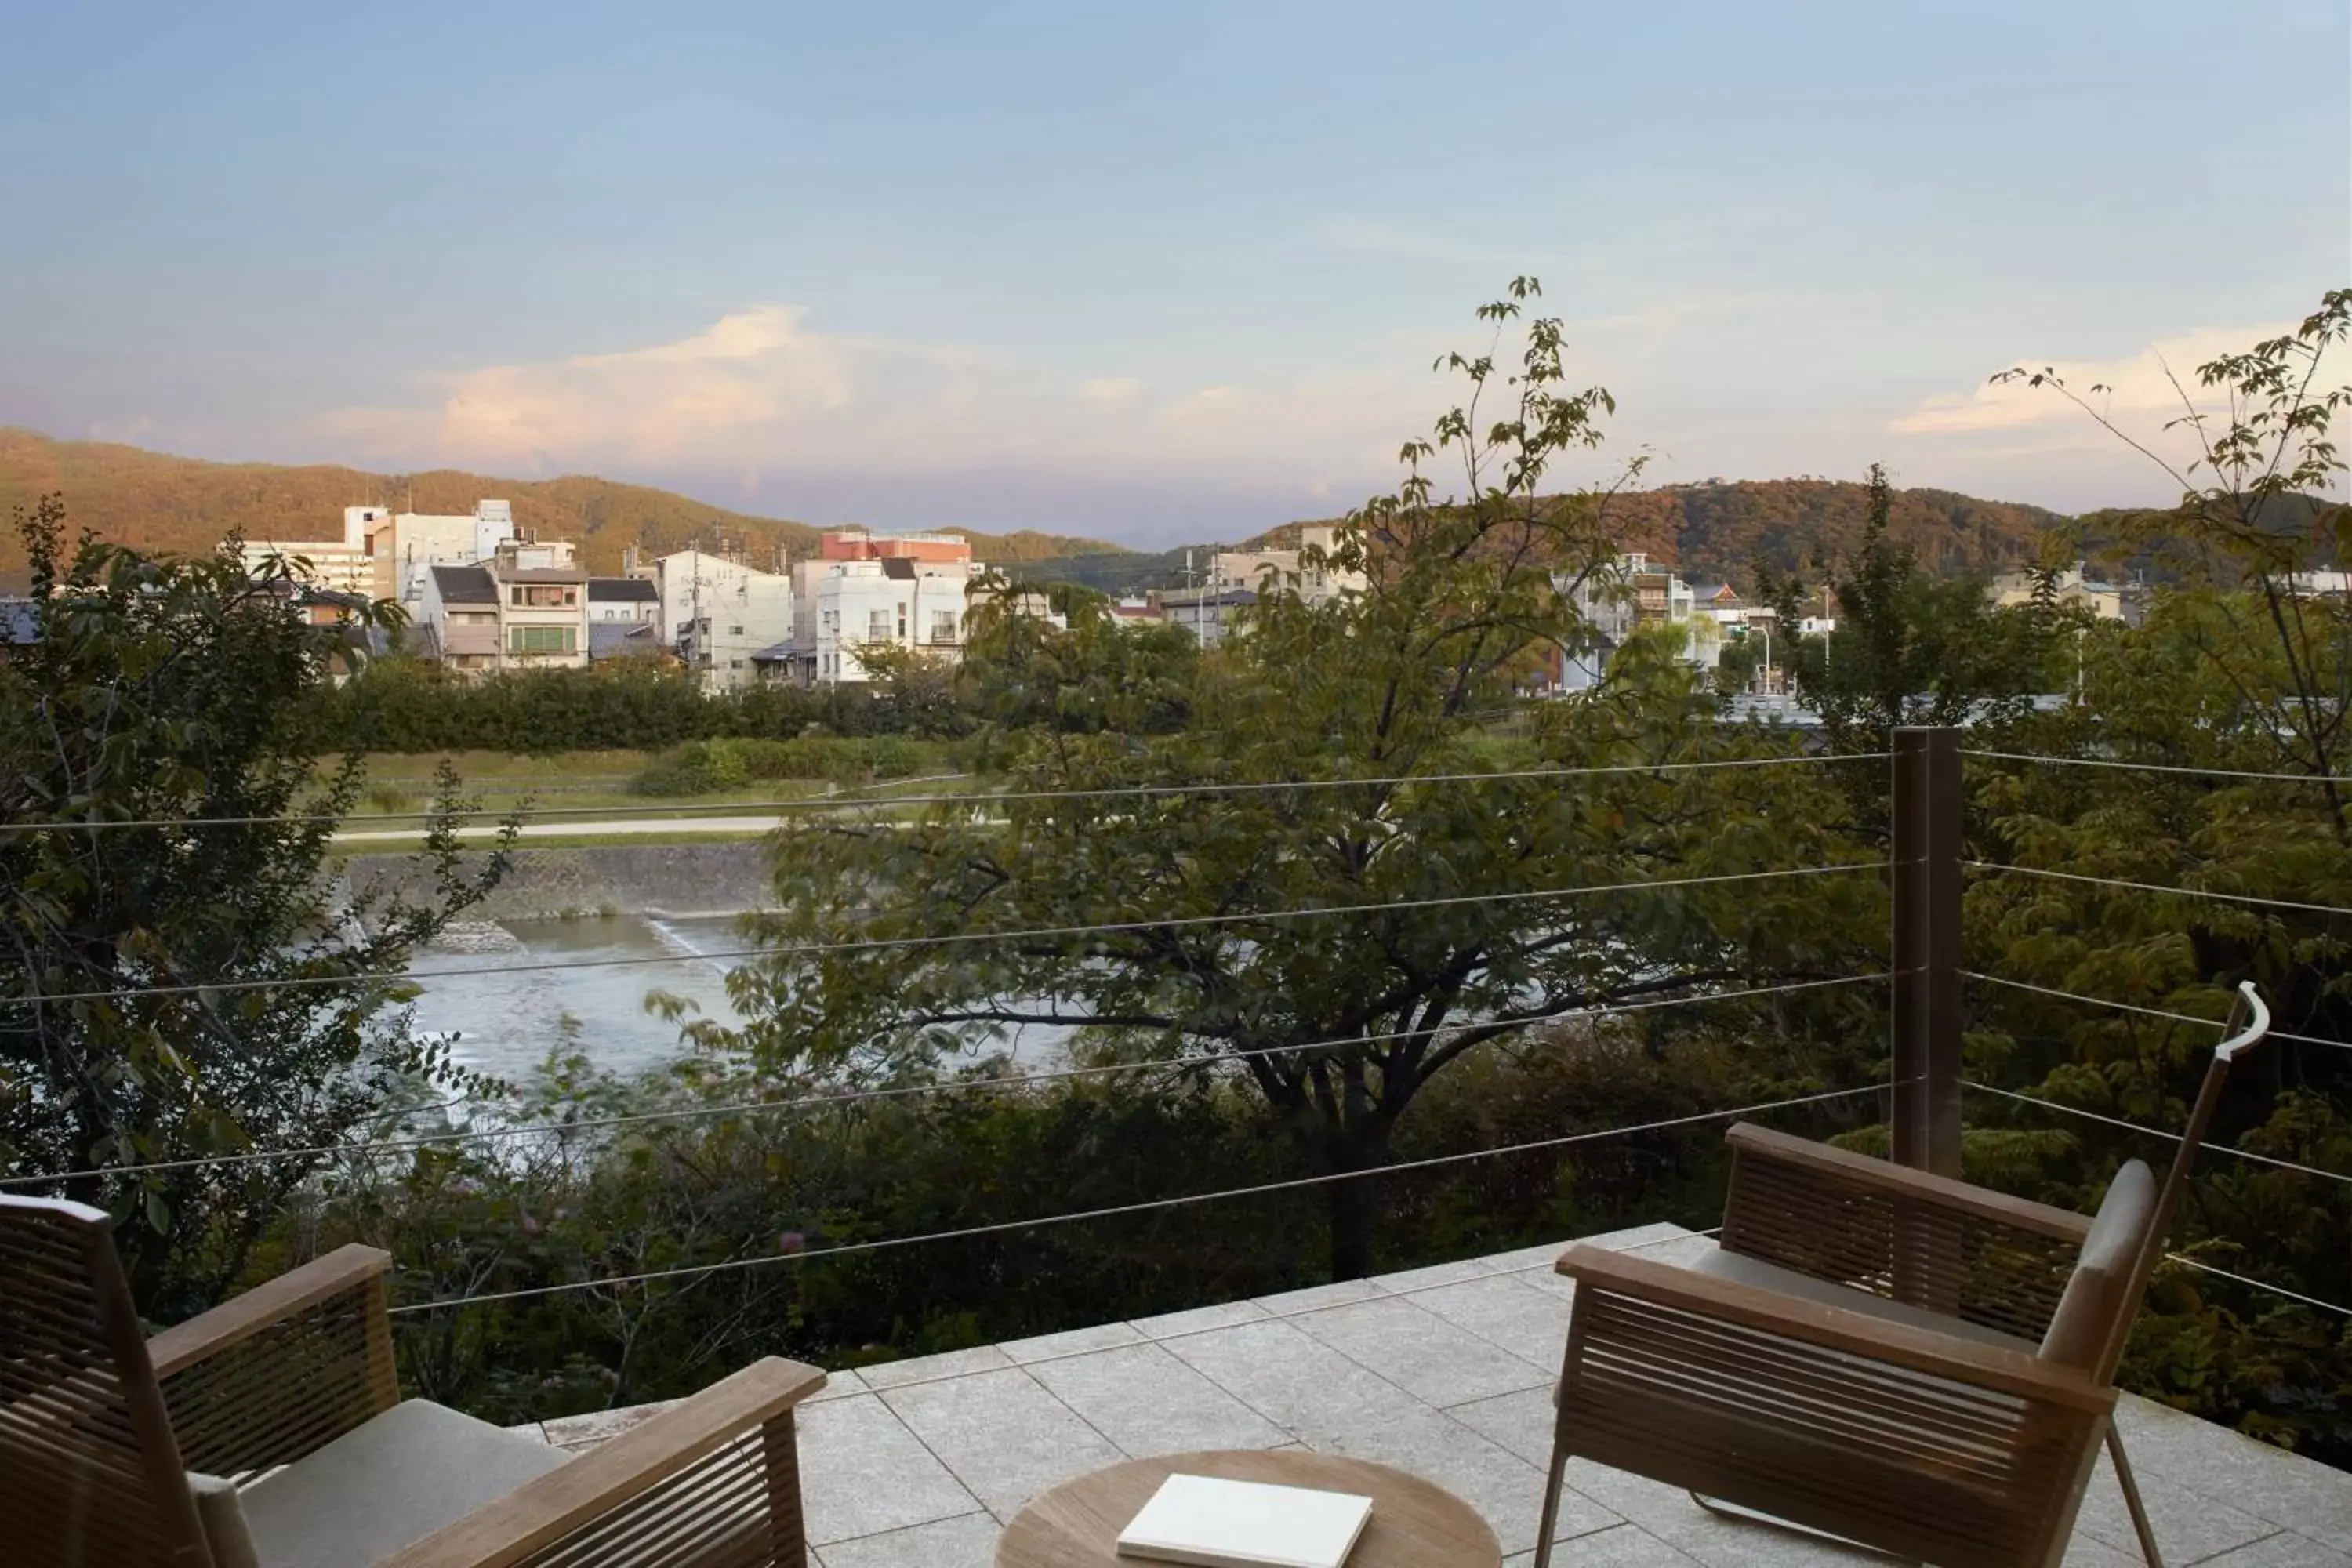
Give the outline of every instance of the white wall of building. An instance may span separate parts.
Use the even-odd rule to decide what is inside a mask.
[[[709,689],[727,689],[751,683],[757,677],[750,655],[793,637],[796,622],[794,581],[788,575],[761,571],[728,558],[694,549],[660,557],[651,568],[659,596],[658,634],[665,647],[678,649]]]
[[[799,598],[800,635],[794,637],[805,679],[820,684],[866,680],[870,676],[856,654],[860,644],[885,643],[950,658],[960,658],[964,636],[971,568],[964,563],[822,559],[795,563],[793,570]]]
[[[501,545],[513,542],[516,537],[509,501],[485,499],[468,514],[387,513],[383,509],[362,509],[374,513],[368,521],[366,544],[373,558],[377,595],[397,601],[415,616],[422,613],[431,566],[477,564],[493,558]]]

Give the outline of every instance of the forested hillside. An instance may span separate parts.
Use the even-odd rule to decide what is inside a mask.
[[[487,496],[509,500],[518,524],[547,537],[578,539],[592,571],[617,571],[625,546],[640,542],[657,552],[714,540],[719,531],[741,540],[753,561],[772,561],[779,544],[798,553],[814,549],[819,530],[803,522],[742,514],[665,490],[581,475],[530,481],[444,470],[394,477],[341,467],[214,463],[114,444],[54,440],[29,430],[0,426],[0,515],[53,491],[65,494],[74,523],[117,542],[173,552],[205,551],[234,527],[255,538],[322,539],[339,536],[343,507],[374,501],[427,512],[461,513]],[[1024,531],[998,536],[956,528],[972,540],[982,559],[997,562],[1121,552],[1101,542]],[[0,538],[0,582],[20,578],[24,562],[14,533]]]
[[[1697,483],[1622,493],[1609,502],[1613,535],[1622,549],[1646,551],[1694,580],[1727,580],[1746,589],[1755,584],[1759,562],[1813,581],[1859,545],[1867,510],[1868,489],[1859,482],[1796,479]],[[1934,574],[1990,573],[2035,561],[2043,531],[2063,520],[2059,514],[2031,505],[1981,500],[1950,491],[1925,489],[1895,491],[1888,531],[1894,542],[1913,547],[1921,564]],[[1181,548],[1155,554],[1061,555],[1026,560],[1024,573],[1038,580],[1076,582],[1113,594],[1181,584],[1186,552]],[[1295,547],[1299,523],[1267,530],[1246,542],[1249,548]],[[1196,564],[1204,571],[1215,544],[1195,546]]]
[[[1677,485],[1621,495],[1611,505],[1623,521],[1619,534],[1628,548],[1646,548],[1675,562],[1684,577],[1751,583],[1759,562],[1809,575],[1858,546],[1867,514],[1869,489],[1860,482],[1806,478]],[[1921,565],[1935,574],[1993,572],[2035,559],[2041,533],[2062,520],[2059,514],[2031,505],[1982,500],[1946,490],[1923,489],[1895,491],[1888,531],[1894,542],[1915,549]]]

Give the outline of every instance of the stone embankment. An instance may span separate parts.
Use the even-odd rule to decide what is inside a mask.
[[[757,842],[732,840],[546,848],[517,847],[507,877],[472,917],[488,921],[599,917],[622,913],[665,917],[730,914],[772,906],[774,900],[765,857]],[[351,890],[376,888],[420,900],[430,895],[429,870],[414,854],[357,854],[343,860],[343,875]],[[480,858],[466,856],[469,869]]]

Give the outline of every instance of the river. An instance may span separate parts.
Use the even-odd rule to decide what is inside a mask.
[[[655,917],[626,913],[596,918],[461,922],[417,956],[410,970],[419,987],[414,1023],[418,1031],[456,1031],[453,1056],[461,1066],[517,1082],[567,1041],[597,1067],[626,1077],[657,1066],[684,1050],[677,1026],[646,1007],[646,996],[658,991],[692,1001],[703,1016],[731,1026],[740,1021],[726,996],[725,978],[740,960],[724,956],[749,947],[731,917]],[[1041,1068],[1064,1061],[1067,1028],[1028,1026],[995,1047],[1026,1068]]]

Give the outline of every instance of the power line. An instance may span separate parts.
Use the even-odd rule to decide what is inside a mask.
[[[530,807],[496,815],[529,817],[763,811],[788,812],[850,810],[878,805],[974,805],[1006,802],[1190,795],[1631,774],[1887,759],[1889,752],[1805,754],[1762,758],[1654,763],[1380,777],[1255,781],[1014,792],[887,796],[833,795],[775,801],[733,801],[606,807]],[[287,825],[345,824],[432,819],[442,814],[427,811],[372,814],[358,817],[326,815],[194,818],[109,819],[0,824],[0,832]]]
[[[394,1315],[444,1308],[522,1299],[740,1270],[772,1263],[807,1260],[1027,1230],[1298,1189],[1575,1144],[1609,1137],[1634,1134],[1862,1095],[1885,1093],[1887,1086],[1873,1085],[1520,1143],[1259,1184],[929,1233],[723,1260],[719,1262],[416,1302],[389,1309]]]
[[[1961,864],[1972,869],[2062,880],[2161,895],[2171,895],[2326,914],[2352,916],[2352,909],[2335,906],[2198,889],[2173,887],[2024,866],[1965,859]]]
[[[966,931],[720,951],[683,955],[677,953],[479,966],[468,969],[309,975],[0,996],[0,1006],[373,983],[392,984],[485,975],[562,971],[897,949],[956,943],[1126,933],[1302,918],[1350,915],[1531,900],[1884,869],[1887,862],[1875,860],[1756,871],[1431,899],[1191,916],[1025,930]]]
[[[1962,748],[1959,754],[1986,759],[2076,766],[2097,767],[2131,771],[2301,784],[2347,783],[2342,777],[2308,773],[2284,773],[2051,755],[2011,752]]]
[[[1963,1080],[1963,1087],[2023,1103],[2052,1110],[2126,1130],[2180,1142],[2182,1135],[2042,1098],[2004,1089],[1972,1080]],[[2206,1144],[2205,1148],[2244,1160],[2351,1184],[2352,1175],[2324,1170],[2226,1145]]]
[[[968,1078],[888,1088],[494,1128],[455,1131],[402,1138],[227,1154],[69,1171],[50,1174],[0,1178],[0,1189],[38,1185],[88,1177],[114,1177],[336,1156],[371,1156],[452,1143],[587,1131],[663,1121],[724,1119],[734,1115],[810,1109],[1087,1079],[1120,1073],[1190,1068],[1332,1048],[1431,1037],[1483,1026],[1475,1020],[1464,1025],[1360,1035],[1285,1045],[1024,1074],[1013,1078]],[[1838,986],[1885,979],[1882,973],[1785,983],[1731,991],[1590,1007],[1524,1022],[1528,1028],[1587,1018]]]

